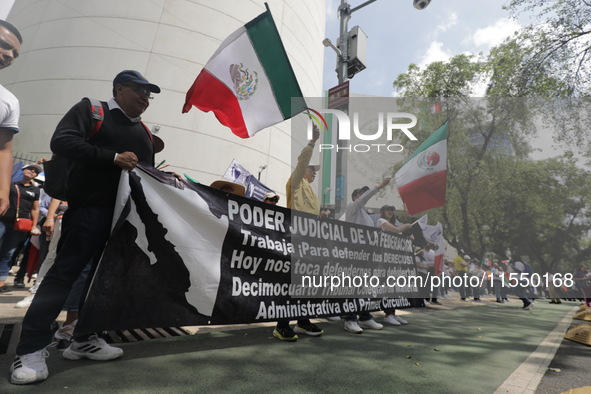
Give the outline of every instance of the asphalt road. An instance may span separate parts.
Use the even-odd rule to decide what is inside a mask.
[[[551,305],[540,299],[533,311],[523,311],[517,298],[508,304],[499,304],[486,297],[482,303],[464,303],[455,298],[441,300],[442,306],[399,311],[411,324],[397,327],[387,326],[381,331],[366,330],[361,336],[344,332],[342,322],[328,322],[318,319],[326,334],[318,338],[305,337],[294,343],[283,343],[272,337],[272,324],[190,328],[194,335],[150,340],[120,344],[126,352],[121,359],[109,362],[69,361],[62,358],[59,350],[51,348],[49,362],[50,378],[44,382],[27,386],[14,386],[8,383],[8,372],[0,382],[0,393],[51,392],[114,392],[137,393],[172,392],[306,392],[329,393],[360,392],[429,393],[558,393],[585,386],[591,386],[589,367],[590,347],[562,339],[578,303],[566,302],[561,305]],[[20,291],[12,296],[0,296],[0,323],[20,323],[24,311],[15,309],[13,304],[29,293]],[[7,354],[0,355],[0,368],[7,372],[14,355],[14,337]],[[375,313],[376,320],[381,321],[382,313]]]

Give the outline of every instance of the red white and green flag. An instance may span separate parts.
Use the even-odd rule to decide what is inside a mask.
[[[409,214],[412,215],[433,208],[440,207],[445,204],[446,187],[448,123],[447,121],[426,140],[425,140],[395,175],[398,190]]]
[[[226,38],[204,67],[187,93],[183,113],[188,112],[193,105],[205,112],[213,111],[219,121],[231,129],[233,133],[242,138],[248,138],[265,128],[292,117],[303,111],[306,107],[303,96],[269,9],[246,24]]]

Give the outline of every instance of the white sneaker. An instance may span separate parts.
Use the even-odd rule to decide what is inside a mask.
[[[112,360],[121,357],[124,351],[120,348],[110,346],[105,340],[94,335],[89,338],[89,341],[81,342],[73,341],[67,349],[63,352],[63,357],[70,360],[76,360],[84,358],[87,358],[91,360],[103,361]]]
[[[352,320],[354,321],[345,320],[344,327],[345,331],[356,334],[360,334],[364,331],[363,330],[356,321]]]
[[[359,321],[358,325],[362,328],[372,329],[379,330],[383,329],[383,325],[379,323],[377,323],[374,319],[371,319],[367,320]]]
[[[10,368],[11,375],[10,379],[10,383],[19,385],[32,383],[45,380],[48,376],[48,369],[45,360],[49,355],[49,353],[45,348],[38,351],[26,355],[16,356],[14,361]]]
[[[394,317],[400,324],[404,325],[408,324],[408,321],[407,321],[399,316],[395,315]]]
[[[15,304],[15,308],[28,308],[31,304],[34,297],[34,294],[31,294]]]
[[[327,320],[332,321],[339,321],[342,319],[338,316],[332,316],[330,317],[326,317]]]
[[[397,317],[391,314],[389,315],[388,315],[384,318],[383,322],[387,324],[396,326],[400,326],[402,324],[395,318]]]
[[[430,302],[425,300],[424,301],[424,306],[429,306],[430,304]]]

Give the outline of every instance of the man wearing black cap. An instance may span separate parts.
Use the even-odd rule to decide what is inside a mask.
[[[153,166],[155,149],[149,132],[140,121],[140,117],[148,107],[151,94],[160,92],[160,88],[149,82],[137,71],[126,70],[119,73],[113,81],[113,98],[107,102],[101,102],[104,118],[99,131],[93,134],[93,113],[97,111],[86,98],[72,107],[59,123],[51,141],[51,150],[73,163],[67,181],[68,187],[66,193],[69,208],[63,218],[59,252],[52,267],[47,273],[23,321],[21,338],[16,351],[17,356],[11,367],[11,383],[16,384],[26,384],[46,379],[48,375],[45,359],[49,354],[45,348],[50,344],[53,335],[50,326],[60,312],[72,286],[88,262],[96,264],[109,236],[121,170],[132,170],[139,162]],[[86,358],[93,360],[112,360],[120,357],[124,351],[107,344],[103,339],[94,335],[75,338],[63,354],[64,358],[74,360]]]
[[[0,84],[0,215],[5,213],[9,206],[9,196],[12,171],[12,143],[13,135],[19,131],[18,122],[20,113],[19,102],[17,98],[9,91]],[[0,20],[0,70],[9,67],[18,56],[22,42],[22,37],[16,27],[4,20]]]

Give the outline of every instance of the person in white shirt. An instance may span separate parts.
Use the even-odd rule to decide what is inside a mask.
[[[376,223],[376,227],[380,228],[383,231],[388,231],[397,233],[401,233],[411,228],[413,226],[410,224],[404,224],[400,226],[396,226],[390,222],[394,221],[395,206],[385,205],[380,208],[380,217]],[[394,308],[390,309],[384,309],[385,316],[383,322],[390,325],[395,325],[408,324],[408,321],[396,315],[396,312]]]
[[[432,276],[435,276],[435,251],[432,249],[431,244],[427,242],[423,247],[423,257],[427,266],[428,273]],[[436,305],[440,305],[442,304],[437,300],[438,296],[439,289],[435,288],[431,291],[427,289],[427,296],[425,300],[426,301]]]
[[[370,215],[366,211],[365,206],[369,199],[391,182],[389,178],[384,178],[381,183],[371,188],[367,186],[357,189],[352,192],[352,202],[347,205],[345,212],[345,221],[357,224],[374,227],[374,222]],[[359,321],[356,314],[351,314],[344,317],[344,330],[356,334],[362,334],[363,328],[381,330],[383,325],[375,321],[369,312],[359,314]]]
[[[0,215],[5,213],[9,207],[9,192],[11,187],[12,169],[12,140],[14,135],[19,131],[18,122],[20,111],[18,99],[9,91],[0,84]],[[22,37],[18,30],[12,24],[0,19],[0,70],[10,66],[18,56],[22,42]]]

